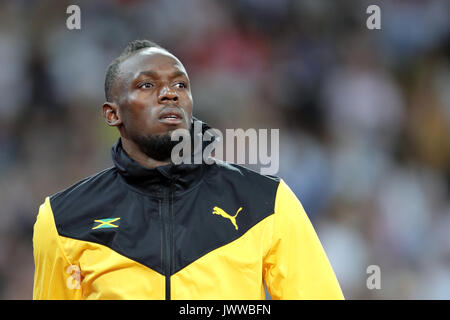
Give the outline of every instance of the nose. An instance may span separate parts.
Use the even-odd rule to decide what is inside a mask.
[[[163,86],[159,92],[158,98],[158,102],[162,104],[169,102],[174,102],[178,101],[178,96],[177,92],[168,86]]]

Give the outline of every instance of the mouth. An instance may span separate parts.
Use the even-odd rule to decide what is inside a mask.
[[[166,124],[173,125],[179,124],[182,123],[183,117],[182,113],[177,110],[171,109],[173,110],[166,110],[162,112],[161,113],[159,117],[159,122]]]

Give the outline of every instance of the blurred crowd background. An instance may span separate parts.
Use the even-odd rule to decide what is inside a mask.
[[[360,1],[288,0],[257,0],[49,1],[0,1],[0,299],[31,299],[33,279],[32,231],[38,209],[45,197],[66,188],[74,183],[111,165],[110,150],[119,133],[105,124],[101,114],[105,69],[132,39],[152,39],[179,57],[189,73],[194,97],[194,115],[216,128],[280,128],[280,176],[289,184],[303,204],[329,257],[347,299],[450,299],[450,46],[449,22],[450,2],[446,0]],[[81,7],[81,30],[68,30],[66,9],[72,3]],[[381,30],[368,30],[366,7],[377,3],[381,9]],[[369,265],[380,266],[382,288],[369,290],[366,284]]]

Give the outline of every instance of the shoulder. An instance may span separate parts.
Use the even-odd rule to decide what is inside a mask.
[[[272,185],[273,186],[279,184],[281,179],[277,176],[271,175],[264,175],[249,168],[245,167],[241,165],[230,163],[219,160],[214,160],[216,161],[215,166],[218,173],[225,176],[236,180],[241,182],[243,180],[247,181],[253,184],[259,184],[261,183],[266,186]]]
[[[90,208],[94,208],[97,203],[107,201],[108,198],[113,197],[117,194],[118,185],[116,182],[118,174],[116,168],[110,167],[93,175],[83,179],[67,188],[50,196],[49,199],[50,204],[54,217],[56,223],[62,222],[81,215],[86,212]]]
[[[264,199],[264,201],[270,200],[274,201],[279,185],[282,180],[280,177],[269,175],[264,175],[251,169],[245,167],[241,165],[216,160],[215,164],[211,165],[214,173],[210,179],[210,182],[213,181],[220,184],[224,188],[229,187],[249,199],[257,200]]]
[[[111,179],[113,179],[115,169],[112,167],[101,171],[95,174],[85,178],[77,182],[69,187],[58,192],[54,194],[49,197],[52,204],[68,200],[71,198],[76,198],[94,190],[99,189],[101,190]]]

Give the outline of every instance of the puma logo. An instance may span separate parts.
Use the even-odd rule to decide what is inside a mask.
[[[237,231],[238,229],[238,227],[236,223],[236,218],[239,213],[242,209],[242,207],[239,208],[234,216],[232,216],[230,215],[220,208],[216,206],[213,209],[212,214],[220,215],[221,216],[225,218],[229,219],[234,226]]]

